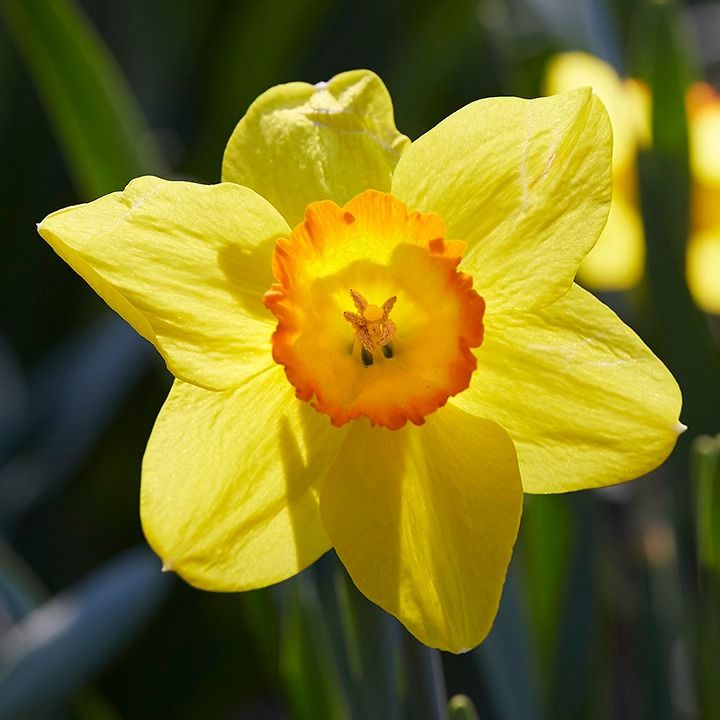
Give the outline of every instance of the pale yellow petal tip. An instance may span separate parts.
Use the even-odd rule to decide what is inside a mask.
[[[166,560],[168,561],[164,561],[161,570],[163,573],[174,572],[174,568],[173,561],[171,560]]]
[[[679,435],[680,435],[687,431],[688,427],[684,424],[678,420],[675,424],[674,427],[675,432]]]
[[[36,230],[40,236],[47,240],[47,236],[48,232],[47,223],[48,218],[52,215],[48,215],[41,221],[36,224]]]

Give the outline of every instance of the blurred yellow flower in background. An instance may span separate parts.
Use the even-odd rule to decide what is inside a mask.
[[[229,591],[261,587],[291,577],[333,546],[358,587],[426,644],[458,652],[480,643],[492,625],[520,519],[523,491],[546,493],[601,486],[632,479],[656,467],[670,453],[679,433],[680,389],[662,363],[609,309],[572,281],[604,226],[610,200],[611,131],[603,105],[587,88],[539,100],[487,99],[465,106],[413,143],[395,129],[390,96],[379,78],[369,71],[352,71],[318,84],[292,83],[270,89],[254,102],[233,133],[225,152],[222,184],[210,186],[145,177],[131,182],[124,191],[54,213],[40,224],[39,233],[105,300],[159,350],[176,380],[152,432],[143,463],[141,511],[146,537],[167,566],[201,589]]]
[[[607,224],[597,244],[580,265],[578,276],[579,281],[591,288],[601,290],[625,290],[635,286],[643,277],[645,265],[645,242],[641,215],[638,208],[636,155],[639,148],[650,143],[649,96],[646,86],[636,81],[621,79],[610,65],[588,54],[574,52],[558,55],[551,60],[546,71],[544,92],[549,95],[583,87],[592,87],[607,107],[613,131],[613,197]]]
[[[592,87],[606,105],[613,129],[613,198],[607,226],[597,244],[580,266],[578,280],[591,288],[601,290],[626,290],[636,285],[644,274],[645,248],[642,221],[637,193],[636,153],[651,143],[651,100],[648,89],[642,82],[632,79],[621,79],[609,64],[591,55],[578,51],[555,56],[546,68],[545,93],[552,94],[586,86]],[[698,306],[707,312],[720,314],[720,98],[708,84],[698,83],[689,89],[686,104],[688,113],[690,158],[692,181],[691,193],[692,199],[691,226],[686,259],[686,278],[692,295]]]
[[[708,312],[720,315],[720,96],[712,87],[704,83],[697,83],[689,90],[687,102],[689,121],[690,162],[692,175],[692,231],[687,248],[686,275],[691,292],[698,306]]]

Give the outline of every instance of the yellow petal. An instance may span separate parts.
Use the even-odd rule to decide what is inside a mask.
[[[516,446],[525,492],[559,492],[608,485],[636,478],[660,465],[670,453],[683,426],[678,422],[682,394],[671,374],[633,332],[612,311],[577,285],[567,295],[540,312],[488,317],[483,345],[476,352],[478,364],[470,389],[450,400],[469,412],[497,421],[509,432]]]
[[[641,148],[648,148],[652,143],[652,99],[649,87],[643,81],[632,78],[626,78],[623,83],[629,104],[627,122],[634,126],[637,144]]]
[[[409,140],[395,129],[391,99],[382,81],[371,71],[358,70],[337,74],[329,81],[314,85],[296,82],[271,88],[254,101],[235,129],[227,145],[223,161],[222,179],[251,187],[270,201],[293,226],[302,220],[305,207],[312,201],[330,198],[340,206],[365,189],[389,190],[392,171]]]
[[[607,291],[619,291],[631,288],[638,284],[644,274],[645,256],[645,247],[642,221],[637,209],[625,201],[622,195],[616,194],[612,202],[607,224],[596,245],[584,259],[578,272],[578,280],[587,287]]]
[[[106,302],[158,348],[175,377],[212,389],[233,388],[268,362],[273,324],[271,314],[262,306],[262,294],[272,283],[270,260],[275,238],[290,231],[284,220],[263,198],[246,188],[231,184],[209,186],[144,177],[131,182],[123,192],[114,193],[87,204],[75,206],[50,214],[38,227],[40,233],[63,259],[79,273]]]
[[[687,250],[686,273],[688,286],[697,305],[706,312],[720,315],[720,226],[715,230],[694,235],[690,240]]]
[[[691,114],[689,130],[691,167],[694,178],[704,183],[712,184],[716,187],[720,187],[720,100],[716,99],[699,107]]]
[[[141,505],[142,524],[149,543],[165,563],[165,568],[177,572],[193,585],[210,590],[233,591],[255,588],[278,582],[301,571],[330,547],[319,513],[315,483],[322,479],[337,453],[346,432],[331,427],[328,419],[295,398],[280,366],[274,366],[231,392],[214,393],[177,381],[157,419],[143,461]]]
[[[546,72],[544,93],[549,95],[584,87],[591,87],[606,107],[611,121],[613,133],[613,164],[616,172],[622,172],[628,164],[633,164],[639,141],[647,141],[649,129],[649,95],[637,81],[623,82],[614,69],[607,63],[589,54],[578,52],[559,54],[551,60]]]
[[[473,275],[475,289],[486,299],[488,313],[510,308],[526,308],[547,305],[569,289],[581,261],[598,238],[606,220],[611,197],[611,129],[602,103],[587,89],[548,98],[525,100],[514,98],[496,98],[477,101],[456,112],[410,146],[399,161],[393,180],[392,192],[416,209],[438,212],[447,225],[448,236],[468,242],[462,267]]]
[[[522,494],[515,451],[507,433],[495,424],[447,406],[429,417],[426,425],[394,431],[371,427],[364,421],[356,421],[321,490],[321,510],[325,526],[339,556],[358,588],[370,599],[395,616],[424,644],[458,653],[479,644],[488,633],[495,616],[520,517]]]
[[[720,184],[715,185],[694,180],[691,187],[692,215],[691,214],[693,232],[697,233],[709,230],[715,230],[720,229]]]

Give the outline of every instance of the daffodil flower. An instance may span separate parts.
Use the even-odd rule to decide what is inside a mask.
[[[687,100],[689,127],[690,164],[692,177],[691,194],[691,207],[692,229],[687,248],[686,263],[686,277],[689,289],[697,305],[708,313],[720,315],[720,95],[710,86],[704,83],[697,83],[689,89]]]
[[[650,144],[650,94],[645,84],[631,78],[621,79],[610,65],[586,53],[572,52],[555,56],[548,65],[545,81],[545,92],[552,94],[590,85],[607,107],[613,128],[613,199],[606,227],[596,245],[581,264],[577,278],[588,287],[600,290],[628,290],[642,279],[645,267],[645,246],[642,222],[638,206],[636,152]],[[686,103],[688,114],[691,176],[691,228],[686,257],[686,280],[695,303],[706,312],[720,314],[720,97],[712,87],[704,83],[695,83],[688,91]]]
[[[627,290],[638,284],[644,275],[645,265],[645,241],[641,215],[638,207],[636,155],[639,149],[650,144],[650,97],[648,88],[642,83],[633,79],[621,79],[610,65],[591,55],[580,52],[568,52],[553,57],[548,65],[545,78],[545,92],[550,95],[584,87],[591,87],[607,108],[613,131],[613,198],[606,226],[596,245],[584,259],[578,271],[578,280],[588,287],[605,291]]]
[[[154,428],[143,460],[141,510],[145,535],[166,566],[197,587],[230,592],[264,586],[291,577],[333,547],[359,589],[427,644],[457,652],[479,644],[491,627],[520,521],[523,492],[559,492],[618,483],[646,473],[664,460],[676,442],[681,397],[673,377],[642,341],[605,306],[572,282],[577,269],[603,229],[610,200],[611,132],[605,109],[589,89],[536,100],[505,98],[479,100],[459,110],[413,143],[395,129],[390,97],[377,75],[353,70],[319,84],[292,83],[270,89],[254,102],[233,133],[224,156],[222,184],[210,186],[143,177],[120,192],[54,213],[39,225],[40,234],[102,297],[160,351],[176,380]]]

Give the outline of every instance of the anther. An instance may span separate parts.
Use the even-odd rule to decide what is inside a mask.
[[[391,343],[382,346],[382,351],[385,358],[390,359],[394,357],[394,352],[393,347]]]
[[[374,360],[372,355],[365,347],[361,347],[361,359],[365,367],[369,367],[373,365]]]

